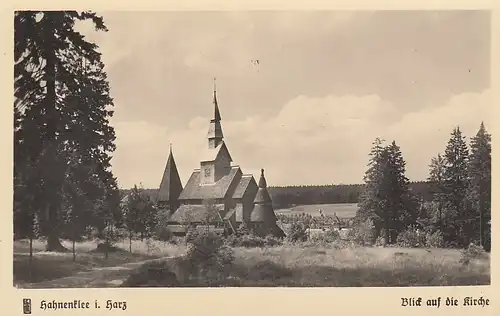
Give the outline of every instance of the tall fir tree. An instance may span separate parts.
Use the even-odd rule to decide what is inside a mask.
[[[372,220],[378,233],[382,229],[383,223],[383,219],[377,214],[380,214],[383,207],[379,188],[379,184],[382,178],[382,157],[384,150],[384,142],[381,138],[376,138],[372,145],[369,155],[369,159],[368,168],[364,176],[365,186],[364,190],[360,196],[359,205],[356,215],[355,221],[359,224],[368,220]]]
[[[468,211],[466,195],[469,181],[468,176],[468,159],[469,153],[465,137],[458,126],[453,131],[446,147],[444,157],[446,162],[444,176],[444,189],[443,200],[445,212],[443,213],[446,222],[443,233],[445,241],[449,244],[459,246],[464,246],[468,244],[470,235],[470,226],[473,219]]]
[[[35,212],[40,218],[41,232],[47,239],[47,250],[65,251],[59,240],[64,221],[65,181],[70,178],[66,173],[76,169],[67,167],[77,152],[78,169],[96,172],[99,177],[109,177],[109,155],[114,149],[114,131],[107,120],[113,114],[108,108],[114,104],[109,94],[109,88],[100,55],[95,44],[89,42],[73,28],[77,21],[92,20],[96,30],[107,31],[102,18],[91,12],[61,11],[17,11],[14,18],[15,26],[14,46],[15,60],[15,105],[16,120],[14,160],[15,181],[22,190],[15,190],[15,200],[20,201],[17,206],[21,212],[29,212],[30,205],[24,202],[22,197],[26,195],[34,196],[37,201]],[[103,187],[102,191],[115,189],[113,183],[98,181],[110,187]],[[86,67],[81,67],[84,60]]]
[[[370,160],[368,168],[365,175],[365,190],[361,197],[357,214],[358,222],[363,222],[369,220],[373,221],[377,236],[383,232],[383,237],[387,243],[392,243],[396,241],[398,232],[404,230],[408,225],[415,222],[415,206],[413,197],[409,190],[409,181],[405,175],[405,163],[399,147],[394,141],[389,146],[383,146],[383,142],[377,138],[374,143],[370,155]]]
[[[486,130],[482,121],[476,136],[471,139],[471,151],[469,161],[469,179],[468,198],[470,202],[470,213],[474,214],[476,219],[471,228],[471,239],[479,244],[489,251],[491,248],[491,231],[488,224],[491,219],[491,136]]]
[[[432,158],[429,167],[429,174],[428,179],[432,194],[433,200],[433,206],[430,210],[431,214],[427,214],[430,218],[430,224],[435,227],[433,229],[438,229],[442,232],[444,230],[443,207],[443,201],[445,190],[445,179],[446,163],[444,159],[440,153],[436,157]]]

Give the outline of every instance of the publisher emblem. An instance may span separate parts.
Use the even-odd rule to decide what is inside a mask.
[[[31,314],[31,299],[23,299],[23,314]]]

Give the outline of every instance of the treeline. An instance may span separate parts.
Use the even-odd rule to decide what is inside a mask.
[[[359,207],[355,220],[359,227],[364,226],[374,230],[374,238],[382,238],[384,244],[395,244],[402,235],[406,238],[413,234],[418,238],[421,230],[434,236],[441,236],[443,245],[450,247],[465,247],[472,243],[482,246],[488,251],[491,245],[491,135],[487,133],[483,123],[469,145],[458,126],[454,129],[443,153],[430,160],[429,181],[433,198],[427,202],[410,190],[410,184],[405,175],[405,162],[399,147],[394,141],[387,145],[380,139],[376,138],[370,153],[369,167],[365,174],[365,187],[360,199]]]
[[[268,190],[272,198],[275,209],[286,208],[298,205],[321,204],[354,203],[358,203],[361,195],[365,189],[365,184],[353,184],[349,185],[329,185],[307,186],[293,186],[269,187]],[[409,184],[409,188],[417,195],[426,200],[432,199],[431,187],[427,181],[421,181],[419,182],[413,182]]]
[[[352,203],[358,203],[361,195],[365,188],[365,184],[353,184],[349,185],[320,185],[298,186],[285,186],[267,187],[273,202],[273,207],[276,209],[288,208],[298,205],[323,204]],[[410,190],[426,201],[432,200],[432,187],[428,181],[421,181],[417,182],[411,182],[409,185]],[[151,200],[156,201],[158,189],[141,189],[143,193],[149,196]],[[121,189],[121,194],[123,198],[130,193],[132,189]]]

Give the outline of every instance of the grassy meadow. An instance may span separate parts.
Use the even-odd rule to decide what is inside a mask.
[[[231,286],[270,287],[277,286],[296,287],[300,286],[319,287],[355,287],[370,286],[374,287],[395,286],[438,286],[483,285],[490,284],[490,263],[489,254],[479,258],[475,258],[466,264],[461,263],[461,251],[455,249],[387,248],[352,246],[338,247],[330,245],[311,244],[306,242],[301,244],[284,244],[266,248],[258,247],[251,248],[233,247],[234,261],[225,268],[224,276],[211,283],[214,286]],[[133,241],[132,253],[128,252],[128,242],[119,242],[115,244],[121,250],[109,253],[107,260],[102,253],[95,253],[96,243],[88,242],[78,243],[76,247],[77,256],[74,263],[72,253],[52,253],[43,251],[43,244],[39,240],[34,243],[36,251],[34,255],[34,279],[28,284],[29,266],[28,246],[26,241],[15,241],[14,259],[14,284],[19,287],[32,288],[71,287],[118,287],[132,273],[151,262],[165,261],[181,257],[186,253],[186,246],[181,243],[176,245],[157,241]],[[206,286],[206,283],[190,282],[178,286]],[[71,243],[64,242],[65,246],[71,250]],[[178,271],[175,267],[170,271]]]
[[[319,210],[321,209],[326,216],[330,215],[332,216],[336,213],[339,218],[344,218],[346,219],[354,217],[358,208],[358,204],[343,203],[339,204],[323,204],[305,205],[295,206],[291,208],[285,209],[279,209],[275,210],[275,213],[280,214],[289,215],[305,213],[305,214],[309,214],[312,216],[320,216]]]

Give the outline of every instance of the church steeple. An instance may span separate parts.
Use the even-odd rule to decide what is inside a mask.
[[[158,205],[161,207],[166,207],[173,211],[178,207],[178,198],[182,191],[183,190],[182,185],[176,164],[173,155],[172,150],[172,146],[170,143],[170,149],[169,154],[163,176],[161,182],[158,194]]]
[[[214,79],[213,104],[214,106],[214,118],[210,121],[210,125],[208,133],[208,142],[209,148],[215,148],[221,143],[223,139],[223,135],[222,128],[220,123],[221,119],[220,111],[218,105],[216,91],[215,77]]]

